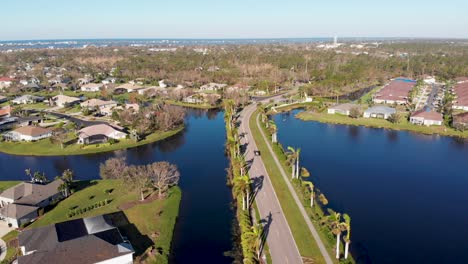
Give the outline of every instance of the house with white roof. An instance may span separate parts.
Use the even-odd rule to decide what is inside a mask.
[[[90,92],[96,92],[100,91],[103,87],[104,85],[101,83],[89,83],[85,84],[80,87],[81,91]]]

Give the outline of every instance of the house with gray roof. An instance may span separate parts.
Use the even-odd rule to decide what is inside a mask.
[[[0,218],[12,226],[17,228],[26,223],[28,223],[37,217],[37,209],[50,205],[55,200],[63,198],[61,192],[58,190],[63,181],[59,179],[46,184],[23,182],[0,193]]]
[[[396,113],[396,110],[393,108],[386,106],[373,106],[375,107],[371,107],[364,111],[364,118],[379,118],[388,119],[390,116],[391,115]]]
[[[340,104],[332,106],[333,107],[328,108],[328,114],[340,114],[349,116],[352,108],[360,109],[360,106],[356,104],[348,103],[343,103],[345,104]]]
[[[16,98],[12,100],[12,103],[15,104],[30,104],[45,100],[44,99],[44,97],[37,96],[31,95],[23,95],[21,96]]]
[[[128,264],[133,263],[133,256],[134,250],[130,242],[122,236],[112,214],[72,220],[34,229],[25,230],[19,234],[18,240],[22,255],[17,258],[17,264],[50,263],[80,263],[84,264],[101,263],[117,263]]]

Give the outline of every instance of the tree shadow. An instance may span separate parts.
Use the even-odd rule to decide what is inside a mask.
[[[261,236],[260,252],[262,252],[264,248],[270,229],[270,228],[272,221],[272,214],[270,211],[268,215],[266,218],[260,220],[260,222],[263,226],[263,230]]]
[[[256,199],[255,198],[263,186],[264,177],[262,174],[261,176],[253,178],[252,181],[252,186],[253,192],[252,199]]]
[[[141,233],[135,225],[129,221],[126,215],[122,210],[117,212],[111,213],[106,215],[106,219],[110,219],[110,224],[118,228],[124,238],[124,239],[128,239],[135,251],[135,256],[140,256],[145,253],[148,248],[154,245],[153,241],[146,235],[141,234]]]
[[[75,192],[77,192],[90,187],[97,184],[98,183],[97,180],[83,180],[81,181],[73,181],[71,189]]]

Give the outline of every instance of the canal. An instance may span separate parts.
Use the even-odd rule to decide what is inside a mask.
[[[340,212],[350,214],[352,221],[351,251],[359,263],[468,263],[468,141],[446,137],[420,135],[412,133],[370,128],[307,122],[294,118],[299,109],[291,112],[275,115],[274,119],[278,127],[278,137],[281,144],[301,148],[301,162],[311,173],[311,179],[317,187],[323,191],[328,198],[330,207]]]
[[[43,157],[16,156],[0,153],[0,180],[27,180],[24,170],[28,168],[45,172],[49,179],[61,174],[63,170],[70,168],[74,171],[76,179],[84,180],[89,179],[99,179],[99,164],[111,157],[124,155],[130,164],[144,164],[156,161],[168,161],[177,165],[181,173],[180,186],[182,190],[182,198],[178,221],[176,225],[172,247],[170,263],[190,263],[195,260],[199,260],[205,263],[232,263],[232,259],[223,255],[232,249],[232,224],[235,216],[231,208],[232,195],[229,188],[226,184],[226,169],[228,165],[228,161],[224,154],[225,132],[223,113],[218,111],[188,110],[186,121],[187,126],[184,132],[162,141],[131,149],[107,153],[77,156]]]

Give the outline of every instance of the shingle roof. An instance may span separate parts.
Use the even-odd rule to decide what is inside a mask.
[[[366,111],[365,109],[365,113],[372,113],[387,114],[391,114],[396,113],[396,110],[393,108],[386,106],[376,106],[369,108]]]
[[[398,78],[393,80],[387,85],[377,92],[375,96],[376,99],[385,100],[400,100],[398,101],[406,100],[411,89],[415,86],[415,82],[401,78]]]
[[[36,126],[23,126],[25,127],[21,127],[14,130],[14,132],[20,133],[20,134],[34,137],[37,136],[43,135],[51,132],[51,130],[49,129]]]
[[[423,109],[421,110],[419,110],[413,113],[412,113],[411,117],[420,117],[425,119],[426,120],[432,120],[439,121],[443,121],[443,119],[442,114],[434,111],[427,111]]]
[[[13,199],[15,203],[25,205],[36,205],[42,201],[51,197],[58,193],[58,188],[63,182],[62,180],[58,179],[46,184],[35,184],[27,182],[24,182],[10,188],[0,193],[0,197],[4,197],[6,198]]]
[[[19,245],[25,247],[26,252],[36,251],[33,254],[18,257],[18,264],[47,263],[84,263],[82,264],[94,263],[133,253],[133,249],[129,243],[124,242],[119,231],[105,215],[95,217],[68,221],[35,229],[26,230],[19,234]]]
[[[330,109],[334,109],[346,111],[350,110],[354,108],[359,108],[360,106],[356,104],[349,103],[345,103],[343,104],[335,105],[329,108]]]
[[[97,135],[104,135],[108,136],[115,132],[121,132],[108,125],[104,124],[97,124],[99,125],[94,125],[86,127],[80,130],[79,129],[79,133],[80,137],[89,137]]]
[[[7,204],[7,205],[1,208],[0,209],[0,215],[14,219],[20,219],[25,216],[29,214],[38,210],[39,208],[35,206],[31,206],[18,204]]]

